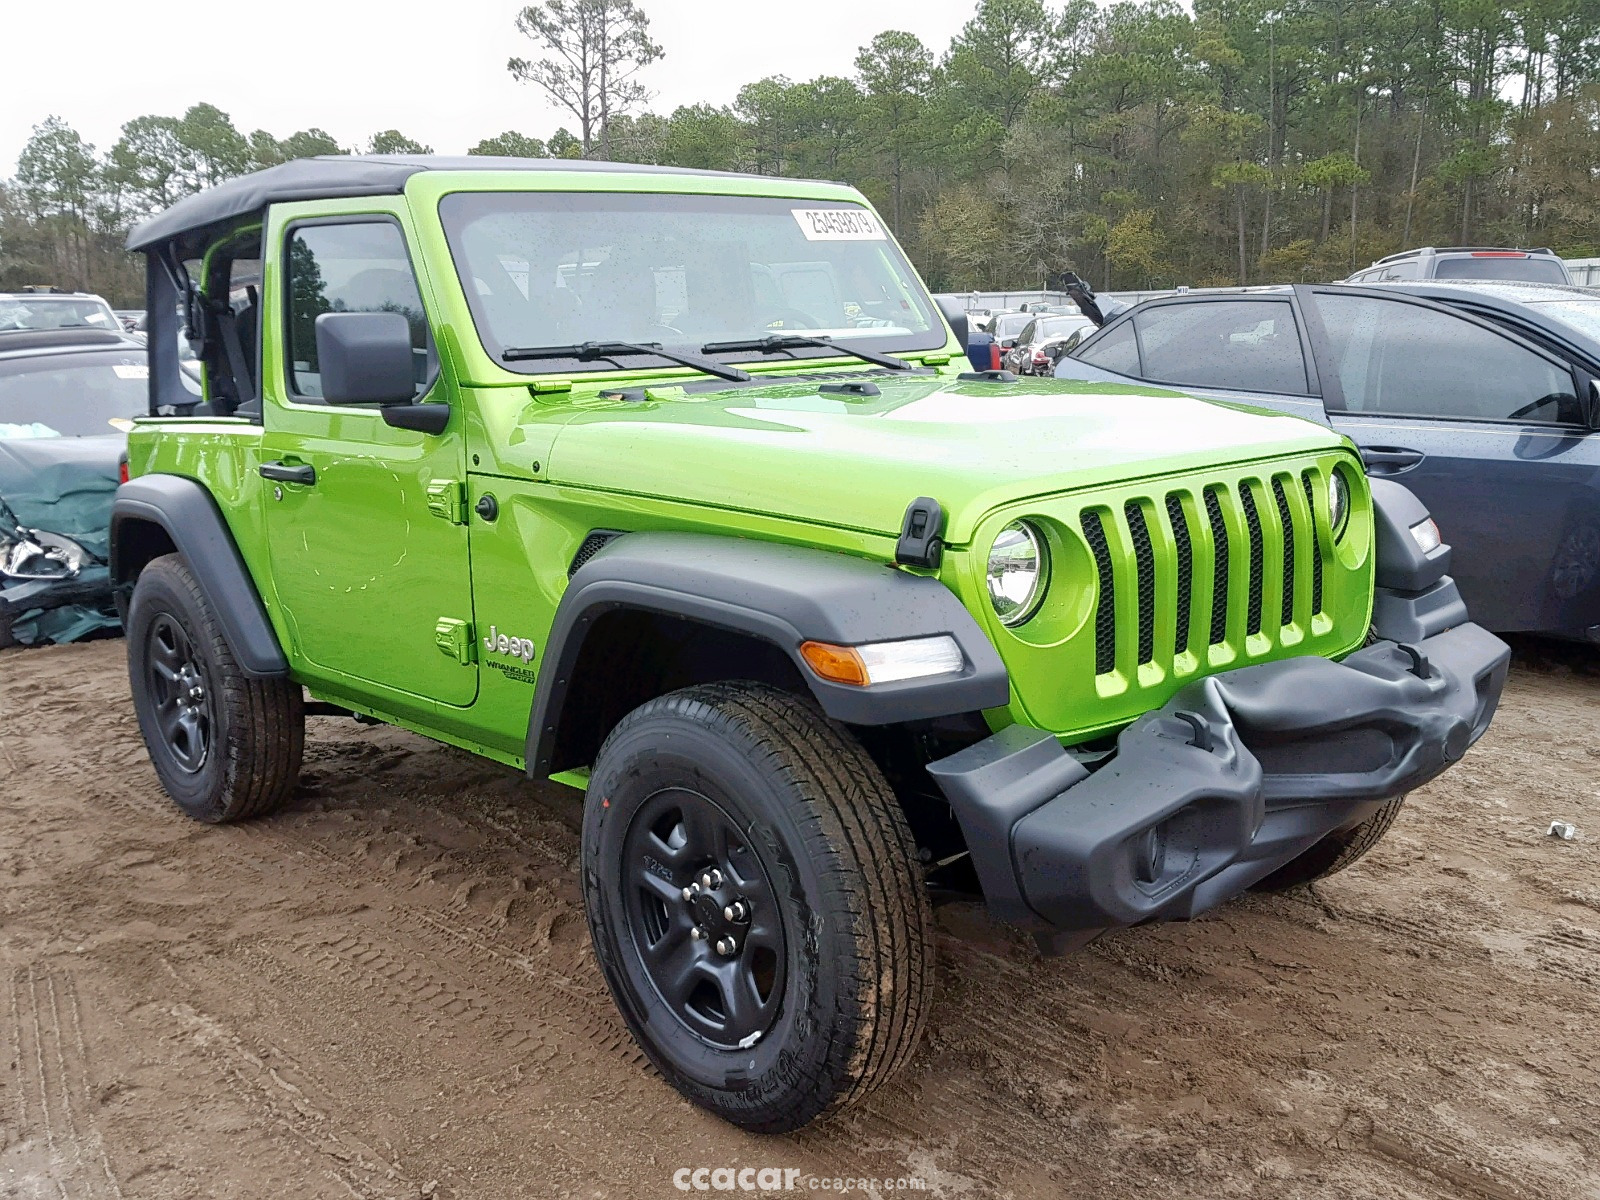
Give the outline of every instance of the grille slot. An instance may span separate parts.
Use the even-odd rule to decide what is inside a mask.
[[[1281,619],[1281,626],[1293,624],[1296,595],[1296,530],[1292,512],[1281,480],[1275,477],[1271,482],[1281,524],[1283,550],[1282,555],[1282,573],[1283,577]]]
[[[1314,614],[1321,613],[1323,608],[1323,569],[1320,534],[1315,517],[1316,508],[1314,494],[1315,490],[1314,473],[1308,470],[1302,473],[1302,478],[1308,509],[1312,515],[1311,528],[1312,603],[1311,608]]]
[[[1229,603],[1230,553],[1229,533],[1223,517],[1216,488],[1205,488],[1204,499],[1214,547],[1213,602],[1209,644],[1217,645],[1225,643]]]
[[[1175,633],[1175,652],[1181,654],[1187,652],[1189,644],[1191,613],[1193,598],[1193,558],[1191,537],[1181,498],[1177,493],[1169,493],[1165,500],[1167,514],[1174,540],[1177,559],[1177,607]]]
[[[1085,510],[1080,517],[1081,526],[1096,567],[1099,586],[1099,597],[1095,626],[1095,641],[1096,674],[1107,674],[1115,669],[1116,643],[1116,601],[1110,549],[1099,513],[1093,510]]]
[[[1145,664],[1154,660],[1155,588],[1155,564],[1151,539],[1142,505],[1136,501],[1128,501],[1123,508],[1128,526],[1136,564],[1139,624],[1138,663]]]
[[[568,573],[570,578],[610,541],[622,535],[619,531],[603,530],[596,530],[588,534],[578,549],[569,567]]]
[[[1241,504],[1245,514],[1249,539],[1249,583],[1246,633],[1252,635],[1262,633],[1263,609],[1264,540],[1260,517],[1251,485],[1242,480],[1239,489]]]

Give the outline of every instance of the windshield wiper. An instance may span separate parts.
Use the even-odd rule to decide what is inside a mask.
[[[593,341],[579,344],[538,347],[518,347],[504,350],[500,356],[503,362],[511,362],[550,359],[574,359],[581,362],[615,358],[622,355],[653,355],[683,366],[689,367],[726,380],[737,382],[747,382],[753,377],[747,372],[698,355],[680,353],[663,348],[659,343],[636,343],[617,341]]]
[[[703,354],[758,351],[764,354],[787,350],[812,347],[832,349],[873,364],[896,370],[912,370],[913,364],[892,356],[845,346],[828,336],[795,334],[773,334],[762,338],[709,343],[701,347]]]

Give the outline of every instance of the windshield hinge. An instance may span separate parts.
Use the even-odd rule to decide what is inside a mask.
[[[435,479],[428,482],[426,489],[427,506],[431,514],[453,524],[466,524],[466,484],[460,481]]]
[[[531,394],[536,397],[568,393],[572,391],[572,381],[568,379],[551,378],[532,381],[527,386]]]

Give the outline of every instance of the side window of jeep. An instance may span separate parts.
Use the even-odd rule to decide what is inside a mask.
[[[385,219],[342,223],[317,223],[291,227],[286,258],[287,305],[285,341],[290,388],[297,400],[317,400],[323,397],[315,333],[316,317],[329,312],[388,312],[404,314],[410,324],[420,392],[430,378],[435,357],[414,270],[399,226]]]

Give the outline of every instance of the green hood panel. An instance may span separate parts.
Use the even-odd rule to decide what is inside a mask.
[[[964,545],[984,513],[1016,500],[1158,476],[1184,470],[1322,450],[1342,444],[1336,433],[1299,418],[1192,398],[1173,392],[1114,384],[1045,380],[1009,384],[957,382],[951,375],[877,378],[880,396],[849,397],[819,392],[816,382],[686,394],[634,401],[600,401],[562,426],[551,445],[544,477],[555,483],[646,496],[667,496],[710,507],[789,518],[896,536],[909,501],[926,494],[940,501],[947,513],[946,541]]]

